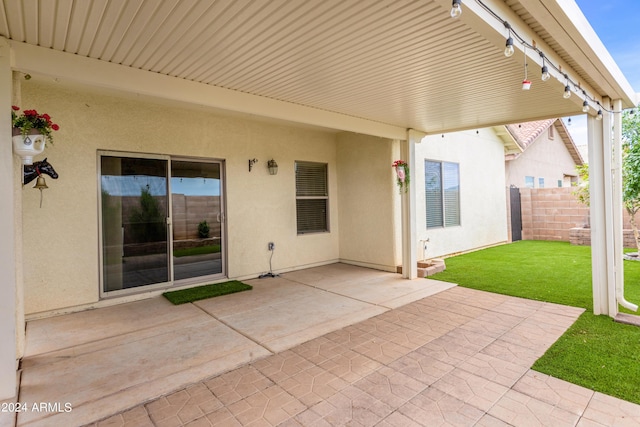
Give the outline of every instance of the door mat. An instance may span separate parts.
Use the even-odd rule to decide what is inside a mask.
[[[175,291],[166,292],[162,295],[175,305],[177,305],[224,295],[249,290],[253,287],[236,280],[222,283],[205,285],[193,288]]]

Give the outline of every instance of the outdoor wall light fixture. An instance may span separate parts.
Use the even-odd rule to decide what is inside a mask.
[[[255,158],[248,160],[248,168],[250,173],[252,170],[253,165],[259,161]]]
[[[270,159],[272,160],[269,160],[267,166],[268,166],[269,174],[272,175],[277,175],[278,169],[278,165],[274,159]]]
[[[452,3],[452,7],[450,13],[451,18],[458,18],[462,14],[462,10],[461,5],[462,0],[453,0]]]

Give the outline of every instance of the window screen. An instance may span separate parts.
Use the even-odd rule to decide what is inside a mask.
[[[460,211],[460,198],[459,165],[456,163],[450,163],[425,160],[425,190],[426,212],[426,224],[428,228],[455,226],[461,224]]]
[[[327,164],[321,163],[296,161],[295,166],[296,188],[296,205],[297,233],[300,234],[328,231],[328,193]]]

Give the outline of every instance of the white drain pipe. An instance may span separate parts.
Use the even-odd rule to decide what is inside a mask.
[[[615,275],[617,276],[615,282],[615,290],[616,300],[619,305],[634,312],[638,310],[638,305],[632,303],[626,300],[624,296],[624,281],[623,258],[622,249],[624,245],[622,208],[623,204],[622,188],[622,115],[620,112],[622,109],[622,104],[621,100],[613,100],[613,110],[616,111],[613,115],[613,156],[612,160],[613,192],[613,228],[614,234],[618,241],[614,243],[614,251]]]

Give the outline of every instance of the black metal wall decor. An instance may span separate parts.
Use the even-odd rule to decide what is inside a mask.
[[[36,179],[36,184],[32,187],[40,190],[40,209],[42,206],[43,190],[48,188],[43,174],[49,175],[52,179],[57,179],[58,175],[51,164],[47,162],[46,158],[42,161],[35,162],[31,165],[23,165],[23,186]]]
[[[43,174],[49,175],[52,179],[57,179],[58,175],[51,164],[47,162],[47,158],[43,159],[45,160],[35,162],[31,165],[23,165],[23,184],[24,186]]]

